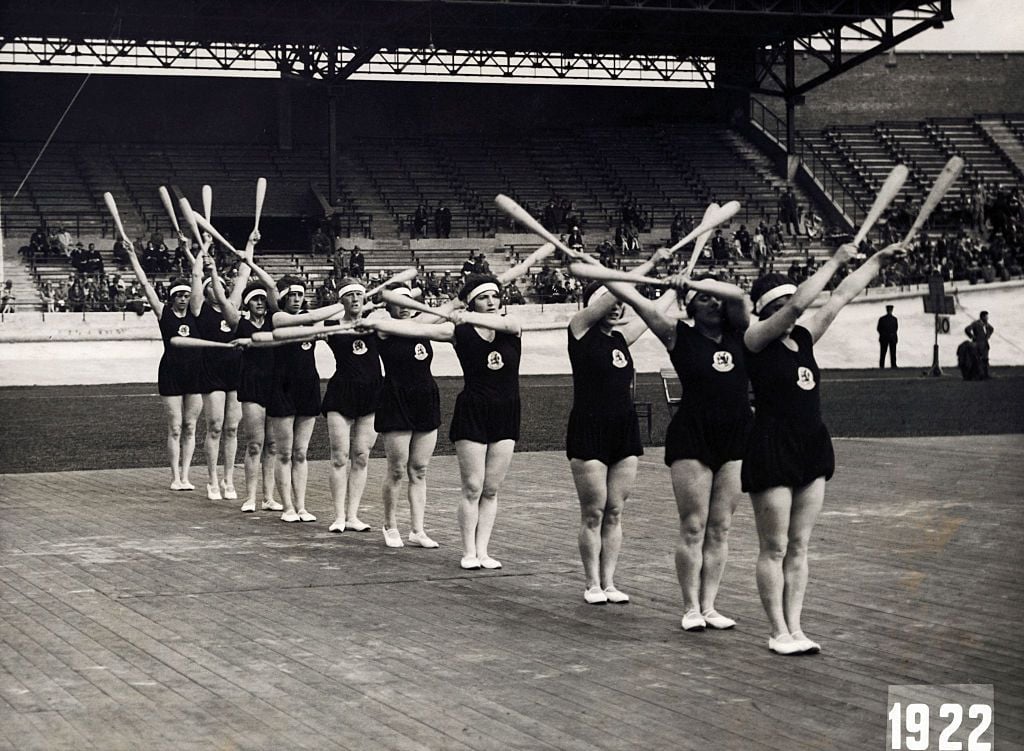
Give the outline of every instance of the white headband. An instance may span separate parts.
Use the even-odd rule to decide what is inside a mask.
[[[247,304],[255,297],[260,296],[267,297],[267,292],[263,289],[258,288],[252,290],[245,295],[243,299],[243,304]]]
[[[191,293],[191,286],[184,284],[178,284],[173,286],[172,286],[169,292],[169,297],[173,297],[176,293],[183,292]]]
[[[304,286],[300,284],[292,284],[279,292],[279,300],[285,297],[289,294],[295,292],[304,294],[305,290]]]
[[[467,294],[466,301],[467,305],[478,296],[487,292],[499,293],[499,288],[496,283],[488,281],[480,284],[474,288]]]
[[[338,297],[339,299],[349,292],[360,291],[364,293],[366,292],[365,286],[357,282],[353,282],[342,287],[338,292]]]
[[[411,298],[414,296],[412,290],[407,287],[397,287],[389,290],[392,294],[407,296]]]
[[[797,291],[797,287],[792,284],[783,284],[769,290],[762,294],[754,306],[754,313],[759,313],[772,302],[780,298],[788,295],[792,295]]]
[[[212,277],[208,277],[203,280],[203,287],[204,289],[211,284],[213,280]]]

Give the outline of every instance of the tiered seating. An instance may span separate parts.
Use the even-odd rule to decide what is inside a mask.
[[[969,175],[989,185],[1007,185],[1019,182],[1024,176],[1021,171],[999,148],[976,120],[960,118],[936,118],[928,121],[928,126],[935,135],[936,139],[943,143],[950,152],[960,154],[969,165]]]
[[[994,116],[979,116],[977,120],[978,126],[983,130],[987,137],[1009,160],[1019,170],[1024,170],[1024,126],[1024,117],[992,115]]]

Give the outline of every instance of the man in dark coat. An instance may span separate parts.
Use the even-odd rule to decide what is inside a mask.
[[[891,368],[896,368],[896,345],[898,341],[898,320],[893,314],[894,305],[886,305],[886,314],[879,318],[876,329],[878,333],[880,349],[879,368],[884,368],[885,355],[888,351]]]

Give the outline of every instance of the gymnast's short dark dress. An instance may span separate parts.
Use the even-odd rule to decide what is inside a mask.
[[[181,318],[173,312],[171,306],[168,302],[163,307],[159,325],[164,347],[158,370],[158,391],[161,396],[180,396],[186,394],[199,394],[201,387],[202,365],[201,350],[173,346],[170,341],[176,337],[196,337],[198,333],[195,317],[188,310]]]
[[[566,439],[566,454],[569,459],[598,460],[610,466],[629,456],[641,456],[643,452],[637,417],[631,393],[634,371],[634,366],[628,346],[621,332],[614,330],[608,336],[595,324],[578,340],[569,329],[568,336],[568,349],[573,375],[573,403],[569,418]]]
[[[323,398],[322,413],[326,416],[328,412],[336,412],[348,418],[353,419],[373,414],[378,407],[383,379],[378,351],[378,338],[373,333],[360,336],[337,335],[329,337],[327,341],[335,357],[336,369],[328,384]]]
[[[243,350],[239,367],[237,395],[239,402],[256,403],[266,408],[269,402],[273,376],[275,347],[251,347]],[[249,318],[243,317],[238,324],[235,334],[240,338],[251,338],[254,333],[273,332],[272,316],[267,314],[261,327],[255,326]]]
[[[439,391],[431,372],[433,352],[430,340],[393,336],[378,339],[378,350],[385,369],[385,373],[380,402],[375,414],[375,429],[378,433],[399,431],[428,432],[438,429],[441,421]]]
[[[449,434],[450,441],[467,440],[485,444],[507,439],[518,440],[520,425],[520,400],[518,379],[521,355],[521,340],[519,336],[495,331],[493,341],[484,340],[471,324],[458,324],[454,330],[454,347],[464,373],[464,389],[457,397]]]
[[[202,393],[210,393],[214,391],[236,391],[238,387],[238,379],[242,353],[239,349],[206,348],[201,350],[203,363]],[[204,300],[199,314],[196,318],[200,337],[205,340],[226,343],[236,338],[235,329],[226,320],[223,313]]]
[[[752,418],[748,392],[748,382],[741,334],[727,327],[718,343],[700,333],[696,328],[679,321],[677,325],[675,346],[669,354],[682,386],[682,396],[677,410],[666,431],[664,462],[669,466],[679,459],[695,459],[717,472],[725,463],[743,459]]]
[[[780,340],[773,341],[759,353],[746,351],[748,372],[753,386],[757,408],[752,431],[742,469],[742,488],[744,492],[756,492],[779,486],[799,488],[820,477],[832,478],[835,462],[832,442],[828,430],[822,421],[820,407],[820,372],[814,357],[812,337],[806,328],[797,325],[789,336],[798,346],[798,351],[792,351]]]
[[[293,417],[297,416],[314,417],[321,414],[320,380],[315,361],[315,341],[288,343],[275,348],[270,394],[267,406],[267,415],[271,417]]]

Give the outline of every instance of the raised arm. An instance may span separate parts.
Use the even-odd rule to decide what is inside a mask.
[[[637,317],[622,325],[619,329],[626,341],[627,345],[631,345],[647,331],[649,327],[644,319],[638,315]],[[672,305],[678,302],[678,292],[673,288],[669,288],[656,300],[652,302],[654,306],[661,314],[666,315]]]
[[[749,298],[741,288],[733,284],[712,279],[701,279],[699,280],[687,280],[686,287],[721,299],[724,305],[725,314],[732,326],[739,332],[745,332],[749,325],[751,307]]]
[[[159,320],[162,316],[163,308],[164,303],[160,300],[143,269],[137,257],[134,247],[131,243],[123,243],[134,273],[142,288],[143,292],[149,303],[154,313]]]
[[[516,265],[511,267],[497,276],[499,283],[503,286],[507,285],[513,281],[527,274],[532,267],[538,265],[555,251],[555,246],[550,243],[546,243],[535,250],[525,259]]]
[[[318,323],[334,316],[344,313],[344,305],[340,301],[334,304],[315,309],[304,313],[292,314],[282,311],[278,311],[273,314],[273,321],[275,329],[282,327],[290,327]]]
[[[812,335],[812,341],[817,342],[826,331],[841,309],[863,291],[886,264],[898,253],[902,251],[902,246],[897,243],[888,246],[867,259],[861,266],[846,277],[838,286],[827,301],[804,325]]]
[[[675,346],[676,320],[666,315],[668,304],[661,305],[646,298],[637,292],[633,284],[618,282],[610,282],[605,285],[616,297],[632,307],[640,317],[644,323],[663,343],[669,351]],[[647,261],[636,268],[641,274],[650,271],[660,261],[672,257],[667,248],[657,250]],[[680,277],[680,285],[684,278]],[[658,302],[662,302],[661,297]]]
[[[771,342],[781,337],[794,326],[802,314],[815,300],[838,270],[857,254],[857,247],[852,244],[844,244],[839,247],[834,255],[827,261],[810,277],[799,286],[786,304],[767,319],[751,321],[744,336],[745,345],[753,352],[760,352]]]
[[[259,238],[259,234],[254,230],[249,236],[246,247],[245,252],[242,257],[242,263],[239,264],[234,287],[231,294],[228,298],[229,303],[237,310],[241,309],[243,295],[251,274],[251,265],[245,260],[252,257],[254,247]],[[270,293],[268,290],[268,302]]]
[[[206,258],[205,249],[201,249],[196,255],[192,265],[191,276],[191,290],[189,302],[189,308],[193,315],[198,316],[201,311],[204,299],[203,290],[203,266]]]

